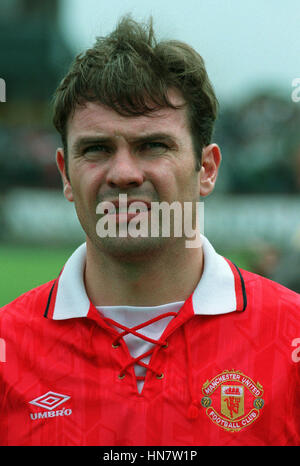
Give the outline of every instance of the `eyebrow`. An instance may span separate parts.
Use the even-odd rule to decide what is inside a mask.
[[[96,136],[86,136],[80,137],[73,143],[72,150],[77,153],[81,148],[89,144],[112,143],[115,139],[115,137],[111,137],[102,135]],[[130,138],[126,139],[131,143],[144,143],[151,142],[158,139],[161,141],[172,142],[177,142],[177,138],[171,134],[160,132],[155,133],[151,133]]]
[[[134,143],[139,142],[139,143],[150,142],[157,139],[167,141],[177,141],[176,137],[170,134],[161,132],[156,132],[158,133],[151,133],[143,135],[133,138],[128,138],[129,141]]]

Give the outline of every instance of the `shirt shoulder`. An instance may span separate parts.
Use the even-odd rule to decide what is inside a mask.
[[[37,314],[42,316],[47,306],[47,304],[51,290],[56,280],[54,279],[48,282],[30,290],[21,295],[9,303],[0,308],[0,321],[9,317],[24,319],[28,320]]]
[[[244,281],[245,291],[247,298],[248,304],[257,306],[261,305],[266,308],[291,310],[300,313],[300,294],[284,286],[279,283],[255,273],[240,269],[241,274]]]

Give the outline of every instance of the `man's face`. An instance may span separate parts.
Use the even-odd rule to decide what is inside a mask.
[[[127,201],[141,201],[149,205],[154,201],[172,203],[176,201],[181,203],[189,201],[194,203],[199,200],[200,192],[201,172],[196,171],[196,161],[190,132],[188,126],[185,109],[162,108],[147,116],[127,117],[120,115],[110,108],[94,102],[87,102],[84,107],[78,107],[68,123],[67,132],[69,180],[67,179],[62,149],[57,151],[57,162],[63,178],[67,200],[74,201],[79,220],[90,241],[99,248],[115,255],[137,254],[157,248],[166,243],[166,238],[99,238],[96,232],[96,226],[99,216],[96,212],[97,204],[104,201],[117,202],[120,194],[127,194]],[[171,101],[177,105],[183,103],[180,93],[172,89],[169,94]],[[122,222],[122,216],[116,215],[117,222]],[[148,210],[145,215],[151,215]]]

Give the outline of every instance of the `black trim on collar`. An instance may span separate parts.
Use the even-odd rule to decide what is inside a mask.
[[[51,288],[48,298],[46,308],[44,313],[44,317],[49,318],[47,317],[48,313],[51,300],[51,298],[53,291],[54,288],[56,283],[56,280],[55,280]]]
[[[232,263],[235,267],[238,272],[238,273],[240,277],[241,283],[242,288],[243,298],[244,305],[242,310],[240,311],[244,311],[246,309],[247,305],[247,299],[245,283],[242,275],[239,269],[236,264],[232,262]]]

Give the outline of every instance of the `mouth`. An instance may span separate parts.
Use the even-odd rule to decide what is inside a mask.
[[[139,199],[131,199],[126,202],[120,202],[118,198],[118,200],[114,200],[110,201],[110,207],[107,207],[104,212],[107,215],[114,216],[116,223],[127,222],[139,215],[144,215],[151,211],[151,202],[145,200]],[[115,209],[112,209],[111,205],[112,203]]]

